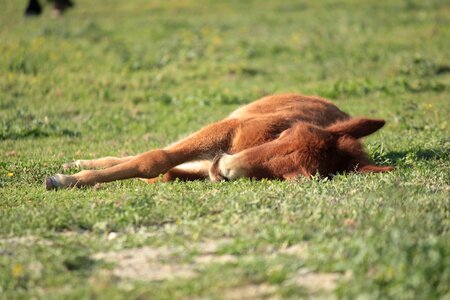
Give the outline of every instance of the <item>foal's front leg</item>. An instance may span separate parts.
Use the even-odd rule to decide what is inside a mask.
[[[73,175],[63,175],[59,174],[46,178],[45,183],[47,189],[54,189],[72,187],[91,186],[100,183],[132,178],[154,178],[185,162],[204,159],[213,159],[217,153],[229,150],[236,129],[239,125],[239,121],[234,119],[227,119],[210,125],[177,143],[162,149],[153,150],[136,156],[129,160],[114,166],[101,170],[85,170]]]
[[[63,164],[64,171],[71,168],[86,169],[108,168],[131,160],[136,157],[134,156],[118,157],[106,156],[108,157],[97,158],[99,159],[87,160],[77,160],[73,162]]]
[[[84,170],[72,175],[65,175],[59,174],[45,178],[45,184],[47,189],[54,189],[72,187],[91,186],[97,183],[108,182],[116,180],[126,179],[138,177],[147,178],[157,177],[159,173],[152,174],[150,169],[145,168],[144,165],[148,164],[152,165],[155,170],[169,168],[170,163],[164,150],[153,150],[137,156],[130,160],[114,166],[100,170]]]

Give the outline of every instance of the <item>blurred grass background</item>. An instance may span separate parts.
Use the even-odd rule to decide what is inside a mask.
[[[250,285],[269,284],[276,287],[268,296],[296,299],[302,297],[434,299],[449,297],[450,266],[449,223],[449,158],[450,8],[448,1],[356,1],[352,0],[300,1],[76,1],[76,6],[60,18],[52,18],[47,4],[41,17],[23,18],[26,1],[0,0],[0,269],[0,296],[6,299],[35,297],[48,299],[113,298],[224,298],[229,290]],[[330,181],[314,180],[296,183],[241,180],[217,185],[203,182],[146,185],[136,181],[113,182],[96,191],[91,189],[45,192],[42,186],[43,177],[61,171],[61,164],[74,159],[137,153],[166,145],[222,117],[238,107],[265,95],[286,92],[297,92],[328,97],[349,114],[386,118],[388,126],[366,141],[369,153],[379,163],[396,165],[394,173],[373,176],[341,175]],[[112,266],[93,262],[92,255],[98,251],[119,250],[141,246],[188,246],[203,240],[229,238],[232,244],[220,250],[222,254],[236,255],[238,263],[200,267],[194,264],[198,276],[193,279],[152,282],[123,282],[108,273]],[[353,274],[349,280],[341,280],[336,290],[322,294],[291,284],[293,275],[305,268],[320,273]],[[281,248],[307,242],[309,253],[300,258],[280,254]],[[187,251],[179,260],[192,262],[199,252]],[[120,239],[108,240],[110,232],[118,233]]]

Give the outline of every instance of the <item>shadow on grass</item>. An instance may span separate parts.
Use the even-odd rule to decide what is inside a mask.
[[[91,259],[89,256],[85,256],[81,255],[80,256],[76,256],[66,259],[63,263],[64,265],[68,271],[80,271],[87,272],[91,271],[95,264],[95,260]]]
[[[432,160],[448,159],[450,155],[448,149],[443,148],[441,149],[422,149],[418,150],[398,151],[394,151],[388,152],[384,157],[395,164],[400,163],[404,163],[409,159],[425,161]]]
[[[80,137],[81,133],[80,132],[67,129],[53,128],[45,129],[47,128],[31,128],[33,129],[20,130],[9,132],[0,133],[0,141],[5,140],[17,140],[30,138],[34,138],[57,137],[67,136],[68,137]]]

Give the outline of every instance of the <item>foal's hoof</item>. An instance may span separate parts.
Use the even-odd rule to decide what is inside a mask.
[[[44,180],[46,190],[55,190],[60,188],[59,182],[57,178],[57,175],[53,176],[50,176],[45,178],[45,182]]]
[[[209,170],[209,174],[210,180],[213,182],[217,182],[226,181],[229,179],[228,178],[222,175],[220,171],[219,165],[220,159],[225,155],[221,153],[217,155],[216,156],[213,160],[212,164]]]

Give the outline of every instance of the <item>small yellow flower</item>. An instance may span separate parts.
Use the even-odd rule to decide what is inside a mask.
[[[214,46],[220,46],[222,43],[222,38],[219,36],[217,35],[213,37],[211,41],[211,44]]]
[[[299,33],[293,33],[291,36],[291,38],[292,42],[296,44],[296,45],[300,45],[302,41],[302,35]]]
[[[8,171],[7,176],[10,177],[14,176],[14,173],[10,172],[9,173]]]
[[[16,264],[12,266],[12,273],[13,277],[19,277],[23,274],[24,270],[23,266],[20,264]]]

